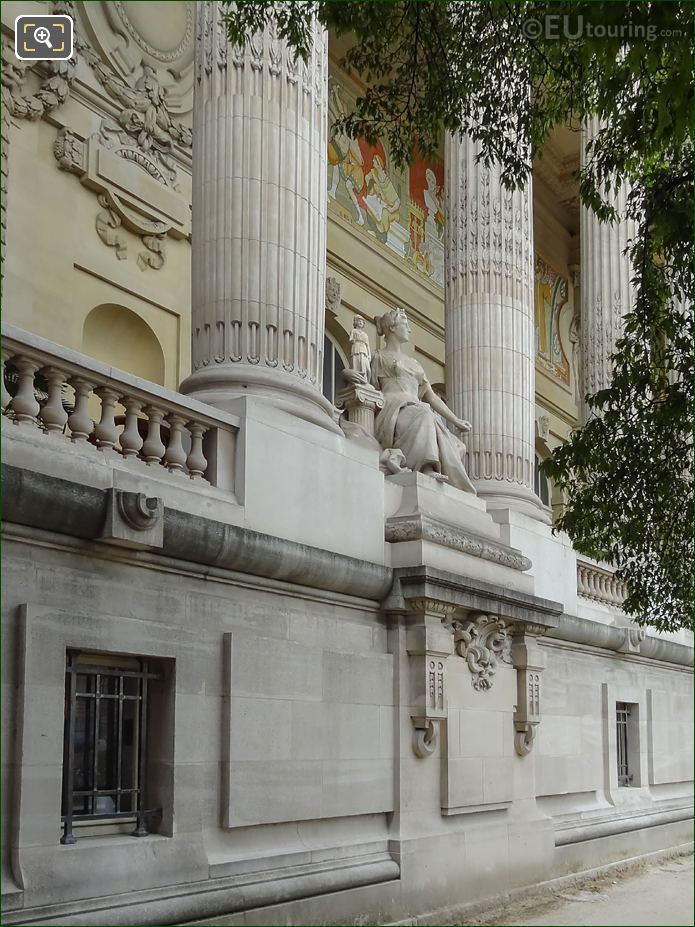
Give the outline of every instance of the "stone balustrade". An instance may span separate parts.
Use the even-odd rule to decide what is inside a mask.
[[[185,478],[232,490],[235,440],[238,422],[234,416],[55,344],[11,325],[2,324],[2,414],[17,425],[85,448],[90,445],[107,456],[119,456],[137,466],[161,468]]]
[[[615,577],[613,573],[588,562],[584,562],[577,560],[577,591],[579,596],[590,599],[612,606],[620,608],[626,596],[625,585]]]

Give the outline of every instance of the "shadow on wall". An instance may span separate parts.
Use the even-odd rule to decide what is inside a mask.
[[[131,310],[117,304],[103,304],[90,311],[84,323],[82,345],[82,352],[92,357],[129,373],[160,385],[165,384],[165,367],[164,354],[158,338],[147,323]]]

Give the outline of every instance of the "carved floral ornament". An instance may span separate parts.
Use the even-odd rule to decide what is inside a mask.
[[[511,637],[505,622],[497,617],[479,613],[476,617],[463,621],[453,621],[453,627],[456,653],[465,659],[472,676],[472,687],[480,692],[491,688],[500,661],[511,664]]]
[[[517,696],[513,715],[514,727],[514,749],[519,756],[527,756],[532,750],[537,728],[541,721],[541,679],[546,659],[537,641],[547,629],[545,625],[528,622],[506,621],[495,615],[472,612],[464,619],[456,618],[457,605],[428,596],[406,596],[406,609],[412,619],[420,619],[408,627],[407,650],[411,668],[411,679],[415,681],[412,704],[413,750],[416,756],[423,758],[433,755],[438,745],[440,726],[447,723],[448,707],[446,664],[451,652],[451,632],[454,652],[466,661],[474,690],[484,692],[491,688],[500,663],[507,663],[515,669]]]
[[[128,258],[128,242],[120,230],[122,225],[140,237],[143,248],[135,258],[140,270],[161,268],[166,261],[165,241],[168,234],[180,239],[190,237],[190,217],[187,202],[179,194],[179,165],[191,162],[192,130],[172,117],[172,105],[180,110],[185,83],[178,80],[175,68],[168,67],[166,81],[158,68],[161,61],[170,64],[182,49],[192,56],[193,9],[190,3],[182,4],[184,34],[175,49],[163,52],[153,49],[131,21],[123,3],[115,13],[107,4],[94,4],[90,11],[79,10],[73,0],[60,0],[52,5],[54,12],[70,15],[75,22],[74,56],[66,61],[42,63],[30,69],[39,79],[38,89],[28,95],[24,89],[30,66],[16,58],[10,40],[3,34],[2,49],[3,125],[9,116],[36,120],[58,109],[70,96],[80,60],[85,61],[110,100],[111,115],[105,115],[97,132],[87,139],[65,127],[59,130],[53,149],[60,168],[76,174],[84,185],[94,191],[102,208],[96,215],[95,230],[106,246],[112,248],[120,261]],[[102,38],[99,43],[102,54],[96,53],[79,26],[81,14],[94,19],[94,9],[103,7],[110,22],[115,16],[129,38],[125,46],[113,23],[101,30],[108,33],[115,50],[111,55]],[[121,181],[134,167],[132,191]],[[152,205],[143,211],[142,195],[150,184],[146,199]],[[3,165],[6,159],[7,133],[3,132]],[[116,73],[114,61],[119,63],[127,79]],[[123,161],[129,165],[124,173],[115,167]],[[3,169],[3,202],[6,175]],[[140,171],[148,176],[142,181]],[[159,193],[161,186],[169,192]]]

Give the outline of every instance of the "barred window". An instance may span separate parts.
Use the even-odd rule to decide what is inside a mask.
[[[68,651],[66,673],[62,816],[63,830],[61,844],[75,844],[74,825],[84,822],[104,822],[130,820],[135,823],[134,836],[147,835],[146,817],[151,813],[146,810],[147,786],[148,704],[152,685],[159,677],[151,662],[146,659]]]
[[[618,784],[621,788],[632,785],[634,776],[630,768],[630,751],[631,745],[629,741],[631,709],[631,704],[619,702],[616,705],[617,740],[617,762]]]

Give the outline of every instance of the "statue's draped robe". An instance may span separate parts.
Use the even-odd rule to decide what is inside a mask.
[[[429,404],[420,400],[426,391],[431,388],[423,369],[417,361],[404,355],[379,350],[373,355],[371,370],[372,384],[383,392],[384,406],[377,416],[375,423],[375,436],[384,449],[399,448],[405,456],[407,467],[415,471],[420,471],[429,466],[448,478],[449,484],[468,492],[476,492],[464,470],[465,445],[447,429]]]

